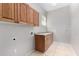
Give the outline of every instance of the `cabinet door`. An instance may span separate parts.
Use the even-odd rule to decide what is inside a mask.
[[[18,3],[18,23],[21,19],[21,3]]]
[[[11,19],[14,20],[15,20],[15,7],[14,3],[12,3],[10,4],[11,8]]]
[[[2,6],[2,12],[3,10],[2,15],[3,18],[7,18],[10,19],[11,17],[11,5],[8,3],[3,3]]]
[[[33,10],[30,6],[29,8],[29,12],[30,10],[29,15],[29,22],[31,25],[35,25],[33,23]]]
[[[31,24],[32,26],[33,24],[33,10],[28,4],[27,7],[27,23]]]
[[[26,23],[27,19],[27,5],[22,3],[21,6],[21,17],[20,22]]]
[[[2,16],[4,19],[5,17],[7,21],[10,20],[14,22],[15,20],[15,7],[14,3],[3,3],[2,6]]]
[[[39,26],[39,13],[38,12],[34,10],[33,15],[34,19],[33,17],[34,25],[35,26]]]
[[[18,3],[15,3],[14,6],[14,17],[16,24],[18,21]]]
[[[30,23],[30,7],[31,6],[27,5],[27,23],[31,24]]]
[[[2,18],[2,4],[0,2],[0,18]]]

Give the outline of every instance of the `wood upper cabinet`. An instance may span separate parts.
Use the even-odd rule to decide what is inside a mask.
[[[28,5],[27,8],[27,22],[32,25],[37,26],[39,25],[39,13],[32,8]]]
[[[18,23],[18,3],[3,3],[2,6],[2,18],[9,19],[5,21],[8,21]]]
[[[23,3],[21,4],[20,5],[20,17],[21,15],[20,21],[26,23],[27,21],[27,5]]]
[[[29,12],[30,10],[29,15],[29,22],[32,26],[33,24],[33,10],[30,6],[29,8]]]
[[[17,17],[19,23],[21,19],[21,3],[16,4],[18,5],[18,9],[17,12],[18,10],[18,14]]]
[[[7,18],[10,19],[11,17],[11,5],[8,3],[3,3],[2,6],[2,16],[3,18]]]
[[[10,3],[11,9],[11,19],[14,20],[15,18],[15,6],[13,2],[11,5]]]
[[[2,4],[0,2],[0,18],[2,18]]]
[[[15,3],[14,6],[14,19],[17,24],[19,22],[18,17],[18,3]]]
[[[15,4],[13,3],[2,3],[2,18],[4,18],[8,19],[7,22],[9,20],[15,22],[14,18],[15,20]]]
[[[33,16],[34,26],[39,26],[39,13],[38,12],[34,10],[33,12]]]
[[[33,10],[28,4],[27,7],[27,23],[31,24],[32,26],[33,24]]]
[[[0,6],[0,11],[3,11],[1,12],[3,13],[0,12],[0,15],[2,15],[2,18],[7,19],[6,21],[9,21],[7,20],[12,21],[18,23],[23,22],[21,23],[26,23],[36,26],[40,25],[39,24],[39,13],[32,8],[31,7],[30,5],[23,3],[2,3],[1,5],[0,3],[1,8]]]

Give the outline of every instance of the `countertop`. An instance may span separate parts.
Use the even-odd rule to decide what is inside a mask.
[[[49,32],[45,33],[38,33],[35,35],[45,35],[52,34],[52,32]]]

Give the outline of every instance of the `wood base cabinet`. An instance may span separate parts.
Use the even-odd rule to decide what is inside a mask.
[[[35,35],[35,50],[42,52],[44,52],[49,48],[53,41],[53,34],[51,33],[52,34],[42,35]]]

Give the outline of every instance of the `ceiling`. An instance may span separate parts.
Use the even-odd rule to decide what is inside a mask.
[[[46,11],[49,11],[54,10],[58,8],[59,8],[69,5],[68,3],[38,3],[39,6]]]

